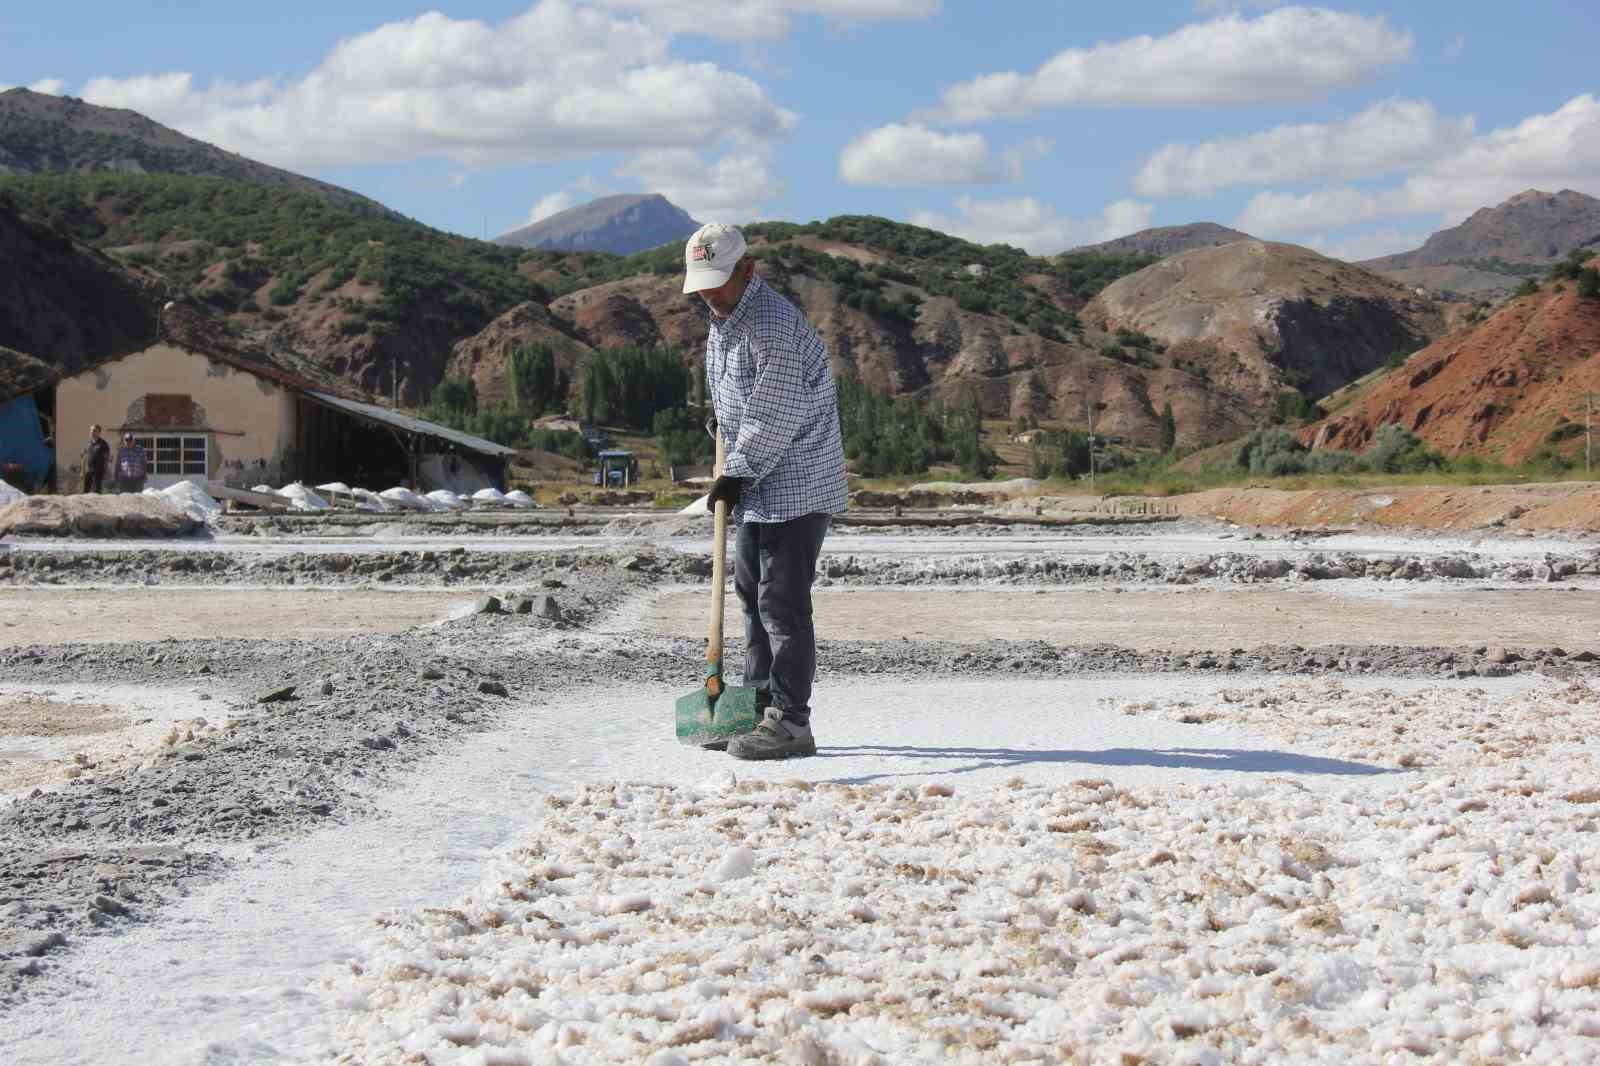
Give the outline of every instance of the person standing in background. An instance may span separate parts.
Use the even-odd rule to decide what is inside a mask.
[[[102,437],[102,427],[97,424],[91,427],[91,436],[82,456],[82,474],[81,491],[86,494],[98,494],[103,492],[105,477],[110,458],[110,444]]]
[[[124,433],[122,446],[118,450],[116,462],[116,487],[119,492],[130,493],[142,492],[147,474],[147,460],[145,451],[137,442],[132,433]]]

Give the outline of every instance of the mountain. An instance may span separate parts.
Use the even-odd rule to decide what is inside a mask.
[[[0,347],[15,349],[61,372],[71,373],[102,358],[134,351],[154,338],[159,286],[155,277],[123,265],[53,229],[23,217],[16,205],[0,194]],[[11,378],[14,385],[19,378],[21,362],[13,360]],[[38,378],[37,367],[30,361],[29,382]]]
[[[1551,193],[1529,189],[1492,208],[1481,208],[1460,225],[1435,233],[1417,250],[1364,261],[1358,264],[1406,283],[1462,292],[1488,292],[1514,289],[1524,277],[1540,273],[1575,249],[1600,247],[1600,199],[1570,190]]]
[[[1383,364],[1395,351],[1413,352],[1444,332],[1445,320],[1437,304],[1399,284],[1361,268],[1297,246],[1250,240],[1179,253],[1109,285],[1082,313],[1085,320],[1104,329],[1145,334],[1166,345],[1169,353],[1259,407],[1269,407],[1285,389],[1296,389],[1312,397],[1324,395]]]
[[[401,217],[379,203],[351,191],[251,160],[189,137],[130,110],[96,106],[74,98],[42,94],[19,88],[0,92],[0,175],[67,173],[159,173],[214,177],[307,193],[350,209]]]
[[[1303,435],[1316,446],[1359,451],[1370,444],[1380,424],[1397,423],[1421,436],[1429,445],[1447,455],[1475,454],[1500,461],[1521,462],[1548,448],[1581,457],[1584,393],[1600,393],[1600,298],[1580,296],[1579,286],[1570,281],[1544,283],[1537,292],[1512,299],[1481,321],[1449,333],[1384,375]]]
[[[1224,245],[1239,241],[1256,239],[1247,234],[1212,222],[1200,222],[1185,225],[1151,228],[1105,242],[1074,249],[1066,254],[1090,253],[1108,255],[1145,255],[1159,258],[1200,248]]]
[[[494,244],[512,248],[575,251],[598,251],[626,255],[648,250],[671,242],[684,240],[699,228],[699,223],[659,194],[607,196],[563,211],[540,221],[495,238]]]
[[[315,195],[283,188],[214,178],[147,174],[55,174],[0,178],[0,195],[36,224],[96,248],[124,266],[160,277],[171,297],[211,311],[252,344],[275,351],[297,352],[366,392],[389,396],[396,384],[403,400],[421,402],[438,382],[453,344],[536,292],[517,264],[526,254],[431,229],[403,218],[344,206]],[[52,348],[19,348],[47,359]],[[93,304],[92,287],[81,298]]]
[[[867,215],[806,224],[766,223],[745,227],[763,276],[800,306],[829,344],[837,370],[882,391],[961,405],[975,400],[989,417],[1033,417],[1079,425],[1090,409],[1100,432],[1138,446],[1160,442],[1162,408],[1172,405],[1181,444],[1207,444],[1235,437],[1272,417],[1286,388],[1334,388],[1400,349],[1419,348],[1438,331],[1429,302],[1361,270],[1298,249],[1247,242],[1186,252],[1155,263],[1150,256],[1082,252],[1045,259]],[[630,344],[668,345],[692,368],[705,344],[705,308],[680,292],[682,242],[625,257],[602,253],[511,249],[435,231],[414,222],[347,208],[308,193],[215,178],[149,174],[53,174],[0,178],[0,194],[24,224],[131,276],[148,278],[183,307],[214,322],[216,336],[290,360],[367,392],[387,395],[396,379],[402,401],[419,405],[445,377],[470,377],[488,401],[505,394],[509,355],[524,344],[549,344],[570,381],[594,349]],[[1139,306],[1172,289],[1202,291],[1209,303],[1196,313],[1243,323],[1234,333],[1175,332],[1160,314],[1144,315]],[[107,283],[86,278],[76,286],[81,324],[101,325],[95,294]],[[0,342],[49,362],[57,349],[37,331],[24,342]],[[37,295],[55,283],[18,267],[18,284]],[[1144,294],[1125,308],[1122,293]]]

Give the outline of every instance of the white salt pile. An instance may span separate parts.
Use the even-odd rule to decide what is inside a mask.
[[[379,494],[383,499],[401,509],[413,511],[431,511],[436,509],[429,501],[406,488],[397,486],[383,491]]]
[[[358,510],[380,513],[387,513],[396,509],[379,494],[365,488],[351,488],[351,493],[357,502]]]
[[[537,506],[536,501],[525,491],[518,489],[505,494],[505,502],[515,507],[522,508],[532,508]]]
[[[26,494],[10,485],[2,479],[0,479],[0,507],[21,499],[26,498]]]
[[[438,489],[428,493],[426,498],[438,505],[440,509],[455,510],[464,510],[468,505],[466,499],[451,491],[446,489]]]
[[[473,492],[471,499],[475,505],[493,507],[503,506],[506,502],[505,494],[493,487],[487,487]]]
[[[197,522],[204,523],[222,512],[222,505],[194,481],[185,480],[161,490],[147,489],[143,494],[157,497]]]
[[[331,508],[330,504],[300,482],[294,482],[278,490],[277,494],[289,500],[294,510],[316,511],[327,510]]]

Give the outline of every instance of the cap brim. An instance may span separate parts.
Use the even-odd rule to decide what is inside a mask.
[[[735,264],[726,270],[706,269],[687,270],[683,286],[683,294],[690,294],[712,288],[717,288],[725,284],[732,275]]]

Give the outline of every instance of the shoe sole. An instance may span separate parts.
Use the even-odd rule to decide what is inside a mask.
[[[748,753],[738,750],[729,749],[730,754],[735,758],[746,761],[776,761],[785,759],[811,757],[816,755],[816,749],[813,747],[809,749],[798,749],[779,752],[756,752]]]

